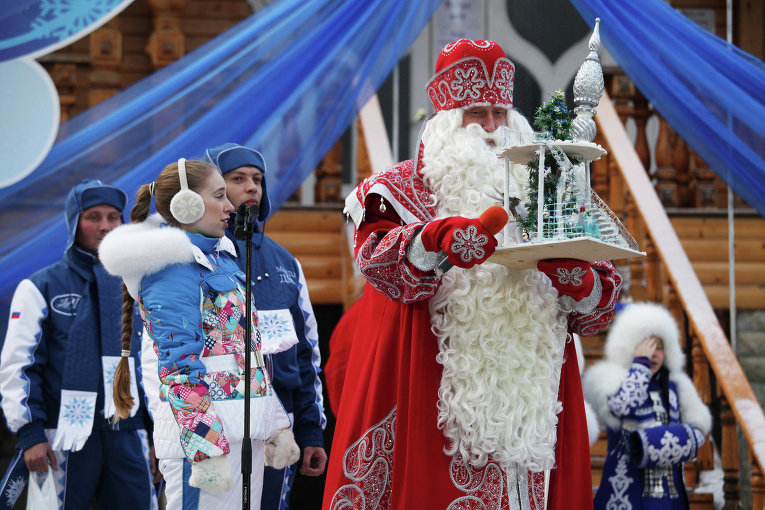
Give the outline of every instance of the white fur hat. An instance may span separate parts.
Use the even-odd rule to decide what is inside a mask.
[[[665,307],[653,303],[643,302],[628,305],[616,318],[612,324],[608,334],[605,349],[605,356],[608,361],[626,368],[630,367],[634,358],[635,349],[643,340],[651,336],[656,336],[662,340],[664,347],[665,359],[664,364],[671,373],[681,372],[685,364],[685,357],[679,342],[679,331],[676,321]]]

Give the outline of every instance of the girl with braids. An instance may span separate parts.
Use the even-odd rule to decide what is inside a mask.
[[[582,380],[585,397],[594,407],[599,418],[607,424],[608,450],[603,475],[594,503],[594,509],[688,509],[688,500],[683,480],[682,464],[696,457],[698,449],[711,429],[711,414],[699,397],[693,384],[683,369],[685,358],[679,342],[679,333],[675,320],[666,308],[652,303],[630,304],[618,315],[609,332],[605,348],[605,359],[586,371]]]
[[[224,234],[233,207],[226,197],[225,181],[213,164],[182,159],[165,167],[154,182],[140,187],[129,225],[120,226],[103,240],[99,253],[106,269],[124,279],[124,300],[123,343],[129,340],[131,325],[127,319],[134,300],[138,302],[144,326],[158,358],[158,386],[155,374],[143,373],[146,392],[157,391],[159,395],[149,395],[149,401],[161,401],[152,411],[155,422],[154,438],[159,467],[166,480],[167,508],[233,508],[240,505],[241,491],[241,443],[243,439],[245,343],[246,320],[252,320],[251,398],[252,486],[251,499],[259,508],[264,463],[280,468],[295,462],[299,455],[286,414],[274,392],[260,354],[260,338],[255,310],[248,319],[245,312],[244,275],[235,262],[235,247]],[[124,362],[119,364],[114,379],[114,399],[117,416],[124,417],[132,405],[129,388],[132,383]],[[153,196],[158,213],[149,217],[149,207]]]

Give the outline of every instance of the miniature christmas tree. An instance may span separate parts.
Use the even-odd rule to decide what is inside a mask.
[[[553,145],[555,140],[570,140],[573,115],[569,111],[566,104],[564,91],[557,90],[551,97],[551,101],[541,106],[536,110],[533,124],[535,128],[543,133],[543,138]],[[545,151],[544,172],[544,184],[542,201],[545,214],[544,227],[546,237],[556,231],[561,217],[546,212],[554,210],[560,197],[569,198],[573,192],[570,182],[559,183],[563,169],[559,161],[551,151]],[[527,233],[537,232],[537,225],[538,197],[536,192],[539,181],[539,161],[533,160],[528,163],[527,168],[529,173],[528,200],[524,206],[528,213],[526,217],[518,219],[521,226]],[[569,216],[578,212],[565,210],[562,212]],[[574,158],[569,158],[574,166],[580,162]],[[563,185],[565,189],[559,189],[559,184]]]

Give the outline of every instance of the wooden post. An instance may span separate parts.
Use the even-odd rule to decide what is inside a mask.
[[[721,457],[723,473],[724,510],[734,510],[741,509],[740,500],[740,495],[739,474],[740,464],[738,450],[738,442],[736,420],[734,415],[725,396],[721,395],[720,399],[721,407],[720,418],[722,430],[721,449]]]
[[[646,269],[647,263],[645,257],[636,257],[631,259],[629,264],[630,280],[629,297],[636,301],[641,301],[646,299]],[[625,201],[625,212],[626,210],[625,226],[629,232],[633,235],[641,250],[647,250],[647,239],[641,218],[634,199],[631,193],[627,193]]]
[[[715,174],[696,153],[693,159],[695,168],[694,175],[694,183],[693,187],[695,192],[693,198],[694,206],[698,208],[713,208],[717,207],[715,178]]]
[[[762,469],[755,460],[750,448],[749,454],[752,471],[751,476],[752,498],[752,510],[765,510],[765,477]]]
[[[52,66],[51,76],[58,91],[60,106],[60,122],[62,123],[68,120],[72,117],[72,109],[76,101],[75,92],[77,85],[77,72],[75,64],[71,63],[57,63]]]
[[[646,299],[656,302],[663,302],[662,295],[662,284],[663,280],[661,276],[662,271],[656,248],[651,236],[648,233],[645,237],[645,247],[646,255],[645,260],[646,268],[645,273]]]
[[[678,192],[676,177],[677,172],[673,165],[672,148],[670,138],[673,132],[671,128],[663,118],[660,118],[660,125],[658,138],[656,146],[655,156],[657,168],[656,175],[658,181],[656,184],[656,191],[664,207],[676,207],[679,205]]]
[[[691,205],[692,199],[692,194],[689,186],[691,178],[689,171],[689,148],[682,138],[672,129],[670,139],[672,146],[672,164],[676,172],[675,178],[677,191],[678,203],[679,207],[687,207]]]
[[[146,48],[146,52],[150,56],[152,64],[156,71],[177,60],[185,54],[185,36],[181,26],[180,14],[189,0],[147,0],[152,11],[154,29],[149,38]]]
[[[633,114],[636,126],[636,131],[635,150],[646,171],[650,171],[650,152],[646,134],[646,125],[648,120],[653,114],[648,105],[648,100],[641,94],[639,90],[635,89],[635,93],[633,97],[634,110]]]
[[[89,36],[89,52],[92,69],[89,75],[88,105],[92,107],[109,98],[121,90],[119,70],[123,59],[122,40],[122,34],[119,28],[119,18],[115,17]]]
[[[342,159],[343,151],[342,140],[338,140],[324,157],[320,163],[315,173],[316,177],[316,181],[314,189],[316,203],[341,203],[345,197],[342,194]]]

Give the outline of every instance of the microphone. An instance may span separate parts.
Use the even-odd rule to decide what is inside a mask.
[[[259,205],[255,204],[248,206],[244,203],[242,203],[237,207],[235,221],[235,237],[238,239],[245,239],[247,230],[251,228],[257,218],[259,211]]]
[[[509,216],[502,206],[494,205],[485,210],[478,219],[482,226],[494,236],[507,224]],[[441,274],[446,272],[454,266],[448,260],[448,256],[443,250],[439,252],[439,261],[436,268]]]

